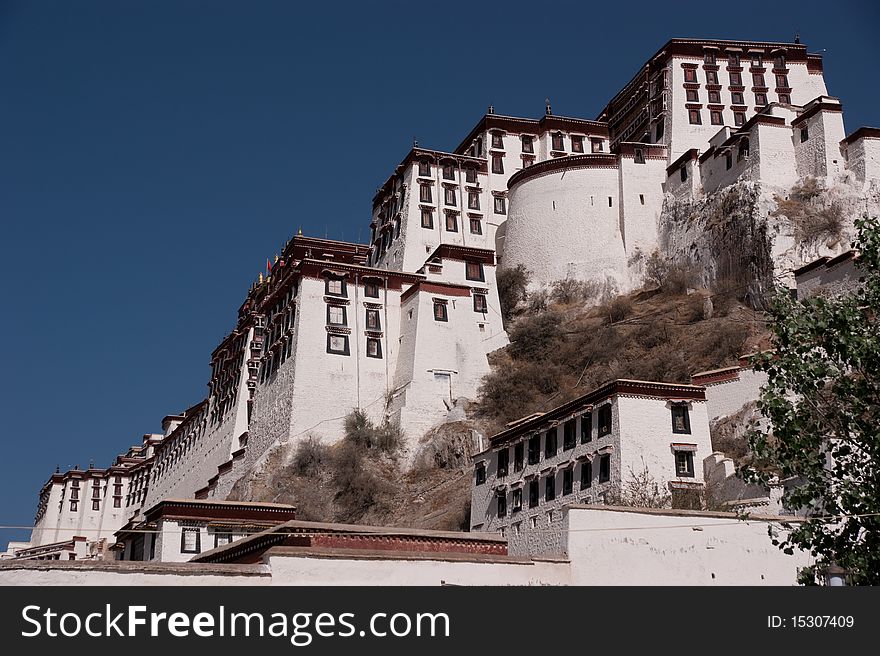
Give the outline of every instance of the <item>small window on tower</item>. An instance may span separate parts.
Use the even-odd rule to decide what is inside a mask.
[[[800,140],[802,143],[808,140],[809,138],[808,128],[809,127],[805,126],[804,127],[800,129]]]
[[[378,309],[366,309],[366,328],[369,330],[381,330],[380,314]]]
[[[448,180],[454,180],[454,165],[450,162],[445,162],[442,166],[442,175],[443,179]]]
[[[481,222],[479,218],[471,218],[469,222],[470,224],[470,232],[473,234],[482,234]]]
[[[442,302],[435,301],[433,306],[434,312],[434,320],[441,322],[448,322],[447,304]]]
[[[449,232],[458,232],[458,215],[453,212],[446,212],[446,230]]]
[[[469,166],[471,167],[466,168],[466,181],[469,183],[477,183],[477,170],[473,166]]]
[[[723,125],[723,121],[722,112],[718,110],[712,110],[710,113],[711,124],[716,125]]]
[[[697,70],[690,68],[686,68],[688,69],[684,69],[684,81],[687,83],[693,83],[697,82]]]
[[[492,173],[497,174],[504,174],[503,160],[503,156],[499,155],[492,155]]]
[[[367,338],[366,343],[366,353],[367,357],[381,359],[382,355],[381,340],[377,338]]]
[[[457,205],[456,196],[456,189],[453,187],[448,187],[444,189],[444,201],[445,205],[453,207]]]
[[[475,210],[480,210],[480,197],[479,192],[473,191],[468,191],[468,209]]]
[[[418,175],[423,176],[430,177],[431,173],[431,168],[430,163],[426,160],[420,160],[418,167]]]
[[[564,137],[561,132],[557,132],[552,135],[552,140],[551,146],[552,150],[557,151],[564,151]]]
[[[686,92],[686,98],[687,102],[699,102],[699,94],[698,90],[694,89],[687,89]]]
[[[328,334],[327,339],[327,352],[333,354],[349,355],[349,344],[347,335],[342,335]]]
[[[503,134],[495,132],[491,134],[491,148],[504,149],[503,138]]]
[[[530,135],[524,135],[521,137],[522,143],[522,152],[527,153],[533,153],[534,151],[533,137]]]
[[[433,211],[426,209],[421,209],[421,226],[424,228],[433,229]]]
[[[474,294],[473,299],[474,311],[480,313],[487,313],[488,309],[487,300],[487,296],[484,294]]]
[[[682,403],[673,405],[671,409],[672,417],[672,428],[674,433],[691,434],[689,419],[688,405]]]
[[[364,294],[366,297],[379,298],[379,287],[377,283],[368,282],[364,284]]]
[[[639,148],[640,149],[635,149],[634,159],[634,163],[639,164],[645,164],[645,159],[643,150]]]
[[[734,126],[740,126],[744,125],[746,121],[744,112],[734,112]]]
[[[504,197],[494,197],[494,214],[506,214],[506,205]]]
[[[691,109],[688,114],[689,116],[689,122],[692,124],[701,124],[701,120],[700,111],[695,109]]]
[[[571,136],[571,148],[572,152],[579,153],[584,153],[584,146],[583,142],[584,138],[581,136]]]

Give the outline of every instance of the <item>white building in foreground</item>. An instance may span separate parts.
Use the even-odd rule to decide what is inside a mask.
[[[499,532],[508,537],[512,554],[539,554],[557,549],[546,543],[548,528],[560,521],[562,508],[574,504],[612,503],[615,497],[626,493],[629,481],[635,482],[646,471],[676,507],[698,507],[704,482],[702,460],[712,453],[704,388],[690,385],[626,380],[617,380],[548,412],[525,417],[491,438],[488,449],[471,457],[474,464],[470,530]]]

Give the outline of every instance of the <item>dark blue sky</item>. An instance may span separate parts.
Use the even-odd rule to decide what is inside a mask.
[[[0,1],[0,281],[3,305],[0,338],[5,354],[0,383],[4,474],[0,479],[0,525],[30,525],[39,489],[56,465],[104,465],[147,432],[158,431],[161,416],[183,409],[205,396],[210,352],[233,323],[238,305],[263,264],[300,225],[306,234],[365,241],[372,195],[417,137],[423,147],[454,148],[491,102],[499,113],[539,117],[548,95],[557,114],[592,118],[648,57],[671,36],[789,41],[798,30],[812,52],[824,49],[829,93],[843,98],[848,132],[863,124],[880,124],[877,78],[879,10],[873,2],[767,2],[752,10],[727,3],[612,3],[364,2],[360,3],[234,2],[185,0]],[[0,546],[28,532],[0,530]]]

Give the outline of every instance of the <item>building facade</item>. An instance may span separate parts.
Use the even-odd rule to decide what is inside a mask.
[[[497,531],[508,537],[513,552],[535,553],[533,546],[559,518],[564,507],[573,504],[613,503],[626,495],[633,484],[658,484],[657,493],[670,495],[674,506],[691,508],[698,499],[704,483],[702,459],[712,454],[704,387],[628,380],[617,380],[548,412],[525,417],[491,438],[488,449],[473,456],[471,531]]]

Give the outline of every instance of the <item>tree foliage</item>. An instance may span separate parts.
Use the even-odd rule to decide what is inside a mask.
[[[815,297],[798,301],[780,290],[771,308],[774,351],[755,357],[755,368],[768,376],[758,407],[769,420],[769,429],[755,429],[749,437],[756,462],[742,471],[748,481],[766,484],[782,479],[794,482],[786,487],[782,502],[789,508],[806,513],[805,522],[792,524],[789,532],[770,537],[787,554],[798,548],[811,552],[816,564],[802,573],[802,583],[820,581],[823,569],[832,565],[843,567],[854,584],[880,584],[880,326],[877,319],[880,306],[880,224],[876,218],[857,220],[858,237],[853,246],[861,253],[859,267],[862,283],[857,291],[835,297]]]
[[[513,317],[520,303],[527,298],[527,287],[529,280],[529,271],[521,264],[512,268],[500,269],[496,274],[496,286],[498,291],[502,315],[505,324]]]

